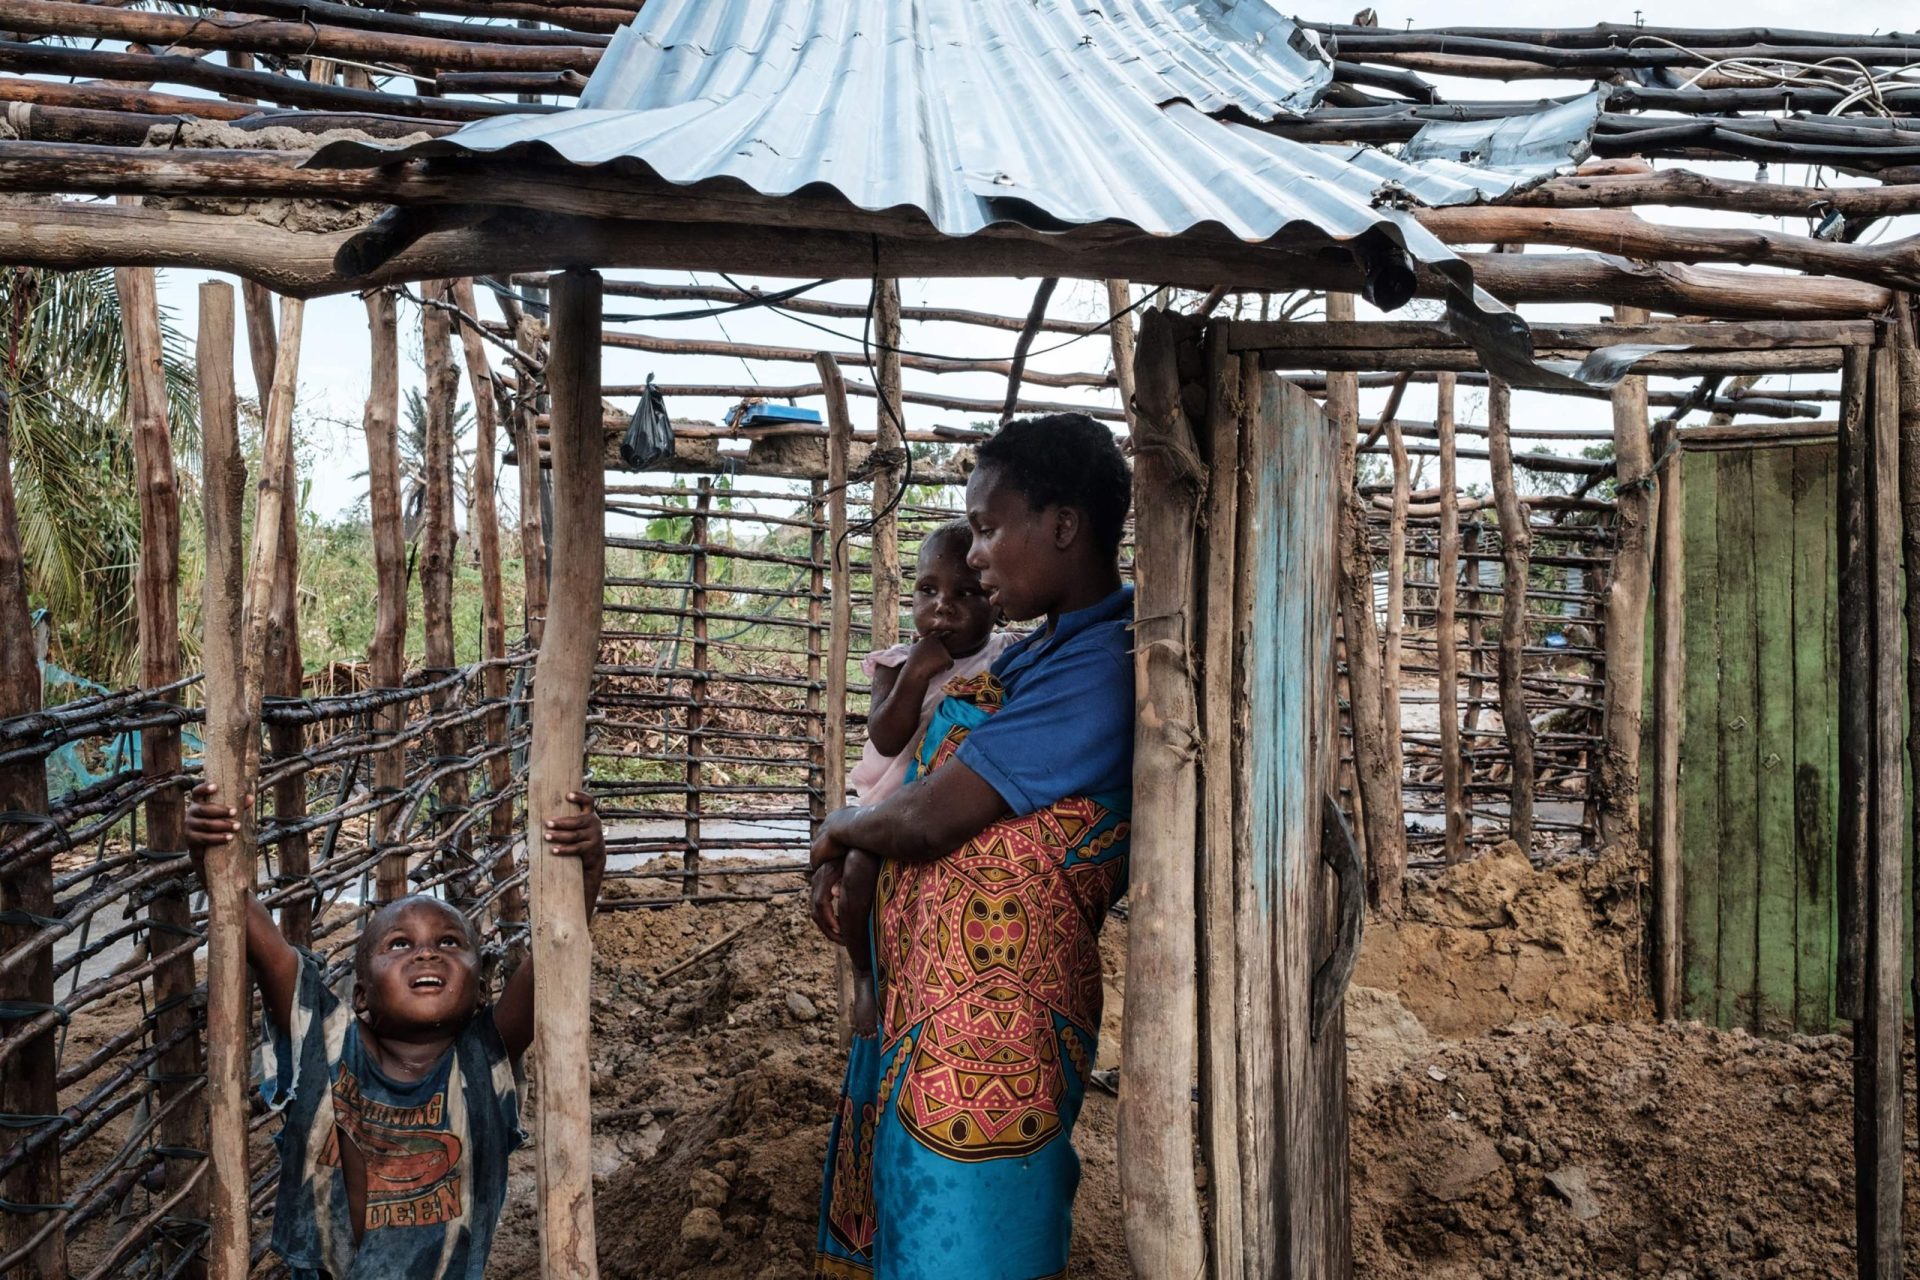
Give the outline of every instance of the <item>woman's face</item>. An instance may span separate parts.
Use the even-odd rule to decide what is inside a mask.
[[[1077,512],[1053,506],[1033,511],[1025,494],[1007,482],[999,467],[988,465],[978,468],[969,479],[966,492],[967,519],[974,535],[966,563],[978,572],[992,604],[1009,620],[1024,623],[1052,612],[1065,587],[1061,580],[1069,561],[1064,554],[1078,525]]]

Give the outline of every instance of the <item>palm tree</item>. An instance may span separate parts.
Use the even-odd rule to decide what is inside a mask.
[[[138,642],[133,583],[140,531],[132,443],[126,421],[128,385],[119,303],[111,268],[61,272],[15,267],[0,271],[0,399],[9,405],[13,482],[30,598],[52,614],[51,655],[55,661],[105,684],[120,684],[131,676]],[[169,414],[177,448],[191,454],[197,419],[194,376],[186,339],[162,314],[163,365],[169,392]]]

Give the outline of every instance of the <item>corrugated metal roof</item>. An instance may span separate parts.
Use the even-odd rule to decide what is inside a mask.
[[[1402,147],[1401,159],[1422,166],[1448,166],[1450,170],[1507,180],[1507,186],[1540,177],[1585,159],[1591,153],[1591,140],[1607,95],[1599,90],[1535,113],[1479,122],[1434,122],[1426,125]]]
[[[916,208],[942,233],[962,238],[1001,223],[1059,232],[1116,221],[1164,237],[1214,227],[1253,243],[1281,237],[1346,241],[1381,232],[1459,284],[1459,304],[1477,312],[1466,328],[1518,355],[1526,327],[1471,283],[1466,265],[1381,193],[1449,205],[1496,194],[1523,179],[1520,172],[1469,176],[1452,160],[1425,169],[1379,152],[1295,144],[1244,122],[1307,109],[1331,80],[1332,64],[1316,39],[1263,0],[653,0],[610,43],[575,110],[480,120],[451,135],[396,151],[354,141],[327,145],[310,164],[362,165],[435,155],[556,156],[575,165],[624,167],[677,184],[737,183],[770,198],[828,186],[865,211]]]

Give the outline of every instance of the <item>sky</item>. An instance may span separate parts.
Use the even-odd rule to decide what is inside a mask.
[[[364,495],[364,442],[358,427],[369,381],[364,304],[350,294],[308,303],[299,382],[300,423],[311,464],[309,510],[323,520],[349,514]],[[1855,32],[1913,27],[1912,0],[1868,0],[1836,10],[1811,11],[1776,0],[1688,0],[1637,10],[1518,0],[1427,0],[1418,6],[1376,7],[1382,27],[1464,25],[1583,25],[1602,20],[1676,26],[1842,26]],[[608,384],[641,383],[649,373],[662,383],[794,383],[814,380],[810,365],[702,357],[664,356],[608,349],[603,376]],[[844,350],[857,349],[860,321],[810,317],[848,337],[834,338],[764,308],[696,321],[619,326],[665,336]],[[903,281],[904,304],[955,306],[1017,315],[1025,312],[1034,281],[957,279]],[[1005,358],[1013,346],[1013,333],[942,324],[908,324],[903,345],[944,354]],[[1513,405],[1516,426],[1606,427],[1610,420],[1606,402],[1520,394]],[[1029,368],[1048,371],[1107,370],[1112,362],[1105,335],[1064,343],[1065,335],[1041,335]],[[1584,81],[1441,82],[1442,92],[1455,97],[1540,97],[1581,92],[1591,86]],[[908,370],[907,387],[991,400],[1004,394],[1005,378],[995,374],[926,374]],[[161,273],[160,298],[184,332],[192,333],[195,291],[207,273],[171,269]],[[1049,313],[1056,317],[1100,319],[1106,314],[1100,282],[1063,281]],[[401,303],[403,387],[422,385],[418,311]],[[1604,306],[1527,307],[1533,320],[1596,321],[1607,318]],[[669,406],[675,418],[719,420],[729,401],[678,397]],[[1055,400],[1118,406],[1117,392],[1036,387],[1031,394]],[[908,426],[966,425],[969,415],[909,405]],[[840,281],[821,287],[811,297],[866,304],[867,281]],[[608,278],[649,279],[664,283],[721,283],[714,277],[683,271],[619,272]],[[683,309],[681,304],[608,297],[607,311],[654,313]],[[1432,390],[1414,388],[1400,411],[1405,420],[1432,420]],[[1725,223],[1728,219],[1697,211],[1654,210],[1644,215],[1655,221]],[[1463,423],[1485,422],[1483,398],[1474,389],[1462,389],[1458,412]],[[1350,20],[1356,0],[1301,11],[1308,20]],[[868,398],[851,402],[857,428],[870,429],[877,406]],[[1730,177],[1756,178],[1753,164],[1725,164],[1710,169]],[[1752,219],[1752,223],[1798,232],[1808,229],[1802,220]],[[509,507],[519,481],[513,470],[502,470],[499,484]],[[251,368],[243,353],[236,363],[242,394],[252,394]],[[1774,167],[1772,181],[1804,182],[1805,169]],[[1485,468],[1462,463],[1462,483],[1482,481]],[[1363,394],[1362,413],[1377,412],[1384,392]],[[749,282],[777,289],[793,281],[755,278]],[[1887,225],[1882,235],[1912,234],[1916,228]],[[481,311],[490,320],[499,314],[482,292]],[[1361,318],[1377,315],[1362,303]],[[1814,385],[1806,376],[1791,385]]]

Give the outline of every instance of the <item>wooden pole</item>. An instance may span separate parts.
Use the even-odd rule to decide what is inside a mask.
[[[1895,353],[1898,388],[1898,423],[1904,562],[1906,578],[1907,698],[1909,759],[1919,758],[1920,740],[1920,354],[1912,296],[1907,295],[1896,309]],[[1913,917],[1909,922],[1909,943],[1920,960],[1920,891],[1913,896]],[[1910,808],[1920,813],[1920,787],[1907,797]],[[1920,998],[1920,968],[1913,974],[1914,994]],[[1920,1052],[1920,1022],[1915,1023],[1916,1050]],[[1914,829],[1920,829],[1920,823],[1909,817]]]
[[[1195,743],[1199,724],[1194,665],[1196,531],[1206,471],[1183,401],[1177,354],[1179,317],[1156,311],[1144,316],[1135,370],[1136,616],[1136,776],[1154,779],[1153,787],[1135,789],[1129,895],[1131,905],[1119,1139],[1123,1215],[1133,1273],[1145,1280],[1189,1280],[1204,1273],[1190,1095],[1197,1063],[1195,881],[1192,861],[1199,793]]]
[[[368,453],[370,518],[376,579],[376,621],[369,649],[369,681],[374,688],[398,688],[403,682],[408,605],[406,550],[401,503],[398,458],[398,416],[399,378],[395,295],[381,289],[366,296],[371,345],[370,388],[363,421]],[[394,702],[374,711],[374,734],[388,743],[374,758],[374,793],[388,800],[380,810],[372,842],[381,849],[393,846],[406,807],[398,797],[405,783],[404,744],[397,739],[407,720],[407,702]],[[388,902],[406,894],[408,885],[407,853],[390,851],[383,856],[377,868],[377,898]]]
[[[241,827],[230,844],[208,849],[204,876],[209,898],[207,1095],[210,1107],[210,1272],[218,1280],[240,1280],[248,1271],[247,1044],[250,998],[244,943],[247,895],[254,888],[254,807],[245,803],[258,753],[257,720],[249,716],[242,622],[245,565],[240,556],[247,468],[240,450],[233,378],[234,302],[231,285],[210,281],[201,285],[197,362],[201,418],[206,567],[203,583],[202,648],[207,706],[205,776],[237,811]]]
[[[419,553],[425,669],[431,680],[452,673],[457,667],[453,614],[453,588],[455,551],[454,422],[458,398],[458,373],[453,362],[450,313],[440,305],[452,301],[451,281],[437,280],[423,283],[422,331],[426,378],[425,405],[424,507]],[[445,840],[465,815],[469,792],[466,772],[451,769],[437,782],[437,842]],[[465,728],[459,723],[442,723],[433,730],[434,754],[449,763],[466,755]],[[436,848],[436,860],[444,869],[465,868],[469,843],[462,834],[451,847]],[[445,686],[428,697],[436,717],[445,718],[460,697],[457,690]],[[456,903],[473,897],[471,874],[461,869],[449,889]]]
[[[1325,406],[1329,418],[1337,425],[1340,441],[1340,528],[1339,535],[1340,601],[1346,652],[1355,785],[1369,868],[1369,892],[1376,910],[1393,917],[1400,913],[1406,856],[1400,783],[1388,745],[1382,711],[1384,698],[1380,643],[1373,589],[1373,562],[1365,506],[1357,487],[1356,457],[1359,435],[1358,383],[1355,373],[1329,373]],[[1329,323],[1352,322],[1356,309],[1353,294],[1335,293],[1327,295],[1327,319]]]
[[[482,694],[491,706],[483,723],[488,747],[497,749],[506,743],[508,674],[502,663],[507,653],[501,535],[497,503],[498,409],[484,339],[471,325],[461,324],[459,330],[476,420],[471,529],[477,547],[482,586],[482,658],[489,663],[482,673]],[[512,780],[512,763],[505,752],[495,752],[488,759],[488,841],[496,856],[490,873],[496,886],[513,877],[516,869],[511,847],[515,808],[508,794]],[[495,918],[503,925],[518,925],[525,921],[524,889],[517,885],[502,890],[495,901]],[[478,314],[472,279],[462,278],[454,282],[454,303],[468,315]]]
[[[828,413],[827,487],[830,609],[823,731],[824,764],[822,786],[825,810],[829,812],[846,804],[847,742],[847,672],[852,624],[851,579],[846,490],[852,429],[841,370],[831,353],[821,352],[816,357]],[[836,985],[839,1002],[839,1035],[843,1045],[851,1042],[853,975],[845,950],[835,949]]]
[[[11,469],[11,418],[9,401],[0,397],[0,719],[37,713],[42,707],[42,679],[35,648]],[[56,1083],[57,1028],[50,1026],[21,1047],[0,1077],[0,1112],[44,1117],[59,1111]],[[47,1142],[0,1180],[0,1196],[22,1206],[45,1206],[52,1213],[60,1198],[59,1143]],[[48,917],[55,910],[52,860],[37,859],[30,866],[0,877],[0,910]],[[46,815],[49,800],[43,759],[0,766],[0,813]],[[54,1002],[53,949],[49,946],[0,984],[0,998],[42,1007]],[[28,1275],[51,1276],[67,1275],[64,1235],[51,1229],[29,1257]],[[11,1253],[42,1230],[38,1212],[0,1214],[0,1253]],[[11,952],[40,933],[38,925],[25,921],[0,925],[0,946]],[[39,824],[0,820],[0,836],[10,840],[35,834]]]
[[[542,643],[549,597],[549,574],[540,471],[537,461],[540,455],[534,420],[538,412],[538,396],[534,379],[524,378],[517,404],[515,443],[518,459],[523,566],[525,576],[524,609],[528,642],[536,648]],[[530,360],[538,360],[544,337],[541,322],[528,314],[521,316],[516,326],[516,347]]]
[[[1604,610],[1604,656],[1603,742],[1596,759],[1597,818],[1601,845],[1637,840],[1639,817],[1639,761],[1644,681],[1646,613],[1651,583],[1656,478],[1652,471],[1645,377],[1624,378],[1612,392],[1615,455],[1617,544]],[[1649,316],[1642,309],[1616,306],[1613,321],[1622,325],[1644,324]]]
[[[1405,759],[1401,701],[1406,603],[1407,526],[1410,503],[1409,459],[1397,411],[1383,416],[1383,425],[1388,438],[1392,469],[1392,489],[1389,531],[1386,625],[1383,648],[1381,695],[1382,724],[1390,757],[1390,772],[1398,787],[1405,778]],[[1405,384],[1395,384],[1403,392]]]
[[[1653,446],[1666,461],[1660,477],[1655,541],[1654,770],[1652,801],[1652,884],[1654,904],[1653,992],[1658,1016],[1672,1021],[1681,1017],[1684,901],[1680,789],[1681,749],[1684,730],[1686,670],[1685,631],[1685,552],[1683,456],[1677,451],[1677,424],[1665,423]]]
[[[809,836],[813,836],[829,811],[827,785],[827,754],[824,746],[830,720],[824,699],[825,657],[820,637],[827,628],[825,621],[827,536],[824,526],[827,514],[822,480],[813,480],[810,485],[811,494],[808,507],[810,572],[807,605],[807,675],[806,706],[810,720],[818,721],[818,731],[810,735],[808,746],[809,770]]]
[[[293,698],[302,694],[304,673],[298,626],[298,479],[296,454],[290,448],[283,482],[288,498],[282,509],[281,531],[269,619],[264,694],[274,697]],[[277,361],[276,321],[272,293],[254,281],[241,282],[248,344],[260,407],[263,416]],[[297,775],[277,781],[272,791],[274,817],[280,824],[295,823],[307,814],[305,777]],[[280,907],[280,928],[292,944],[305,947],[311,940],[314,898],[300,895]],[[306,877],[311,868],[307,833],[295,831],[283,837],[276,847],[280,875],[290,878]],[[304,730],[300,725],[276,724],[267,727],[269,749],[276,759],[289,759],[304,750]]]
[[[1870,429],[1871,352],[1851,347],[1845,354],[1838,421],[1839,429],[1836,524],[1838,579],[1839,706],[1836,882],[1837,930],[1835,1016],[1858,1022],[1866,1016],[1867,920],[1869,857],[1868,786],[1872,714],[1870,670],[1872,663],[1870,568],[1868,559],[1867,452],[1865,442]]]
[[[1523,851],[1532,850],[1535,784],[1535,743],[1523,682],[1527,629],[1527,601],[1532,539],[1529,515],[1520,502],[1514,480],[1511,443],[1511,393],[1506,381],[1494,377],[1489,384],[1489,447],[1492,481],[1502,542],[1502,607],[1498,659],[1498,678],[1502,725],[1510,750],[1509,833]]]
[[[537,1154],[541,1267],[544,1280],[591,1280],[598,1275],[592,1198],[590,1013],[591,943],[580,862],[544,853],[544,821],[576,810],[565,795],[582,789],[587,702],[599,645],[605,573],[604,488],[600,344],[601,280],[594,271],[570,270],[554,277],[552,295],[553,342],[548,374],[552,399],[552,472],[556,492],[553,562],[555,592],[568,603],[568,626],[546,630],[536,663],[527,821],[536,991],[535,1055],[540,1068],[541,1136]]]
[[[1437,564],[1436,631],[1440,743],[1445,815],[1445,861],[1450,864],[1461,862],[1466,855],[1470,821],[1465,798],[1458,698],[1457,599],[1459,567],[1459,519],[1454,436],[1454,381],[1452,375],[1442,373],[1439,378],[1436,423],[1439,439],[1439,540]]]
[[[707,550],[712,494],[712,479],[700,478],[697,504],[689,526],[692,631],[692,668],[694,672],[686,710],[685,833],[683,895],[691,897],[698,893],[698,872],[701,855],[703,760],[706,724],[707,678],[710,663],[707,609],[709,568]]]
[[[1135,327],[1129,283],[1122,279],[1107,279],[1106,286],[1110,321],[1109,328],[1115,379],[1122,401],[1122,406],[1131,430],[1133,414]]]
[[[1844,740],[1856,751],[1865,746],[1868,799],[1868,868],[1864,906],[1866,978],[1861,1018],[1855,1028],[1855,1118],[1857,1275],[1890,1280],[1903,1275],[1902,1236],[1904,1118],[1902,1070],[1904,925],[1907,911],[1902,899],[1902,865],[1907,833],[1903,786],[1902,619],[1900,609],[1899,411],[1895,355],[1889,347],[1876,347],[1872,354],[1867,432],[1857,446],[1864,451],[1866,551],[1863,565],[1873,655],[1868,673],[1869,722],[1843,725]]]
[[[1017,405],[1026,362],[1031,345],[1045,318],[1047,306],[1058,285],[1058,277],[1049,276],[1041,279],[1035,291],[1026,320],[1018,336],[1008,370],[1008,386],[1000,418],[1003,423],[1011,420]]]
[[[155,278],[150,268],[122,268],[115,271],[129,378],[129,404],[141,522],[141,542],[136,574],[141,686],[151,690],[174,684],[181,676],[179,609],[180,494],[174,465]],[[167,1112],[160,1138],[167,1147],[184,1153],[200,1146],[207,1115],[205,1097],[193,1080],[200,1070],[201,1037],[196,1033],[181,1039],[157,1058],[158,1105],[164,1109],[186,1091],[196,1096]],[[161,964],[153,978],[157,1040],[168,1043],[196,1019],[188,1003],[198,981],[191,955]],[[184,879],[153,896],[149,908],[148,956],[161,955],[193,925],[190,900]],[[184,855],[184,796],[169,787],[155,793],[145,806],[146,844],[154,856]],[[142,731],[141,772],[150,780],[170,778],[182,771],[182,743],[178,726],[170,725]],[[176,1190],[194,1179],[199,1161],[183,1154],[166,1161],[166,1186]],[[188,1207],[195,1217],[206,1213],[203,1183]]]
[[[891,510],[896,504],[900,481],[890,466],[875,472],[872,491],[871,568],[872,609],[869,647],[876,652],[899,642],[900,595],[902,582],[897,515]],[[889,453],[906,449],[899,347],[902,341],[901,304],[898,279],[881,280],[874,327],[880,347],[876,376],[876,452]]]
[[[1239,1276],[1246,1243],[1244,1183],[1239,1144],[1246,1117],[1240,1099],[1241,1060],[1237,1000],[1236,895],[1233,796],[1235,743],[1244,733],[1244,718],[1236,715],[1234,687],[1238,641],[1235,610],[1236,552],[1241,440],[1251,423],[1243,379],[1260,377],[1255,361],[1230,353],[1224,324],[1212,325],[1208,333],[1207,485],[1204,518],[1209,535],[1202,543],[1204,603],[1203,607],[1201,829],[1198,847],[1200,906],[1197,919],[1202,1106],[1201,1128],[1212,1206],[1209,1241],[1214,1276]]]

